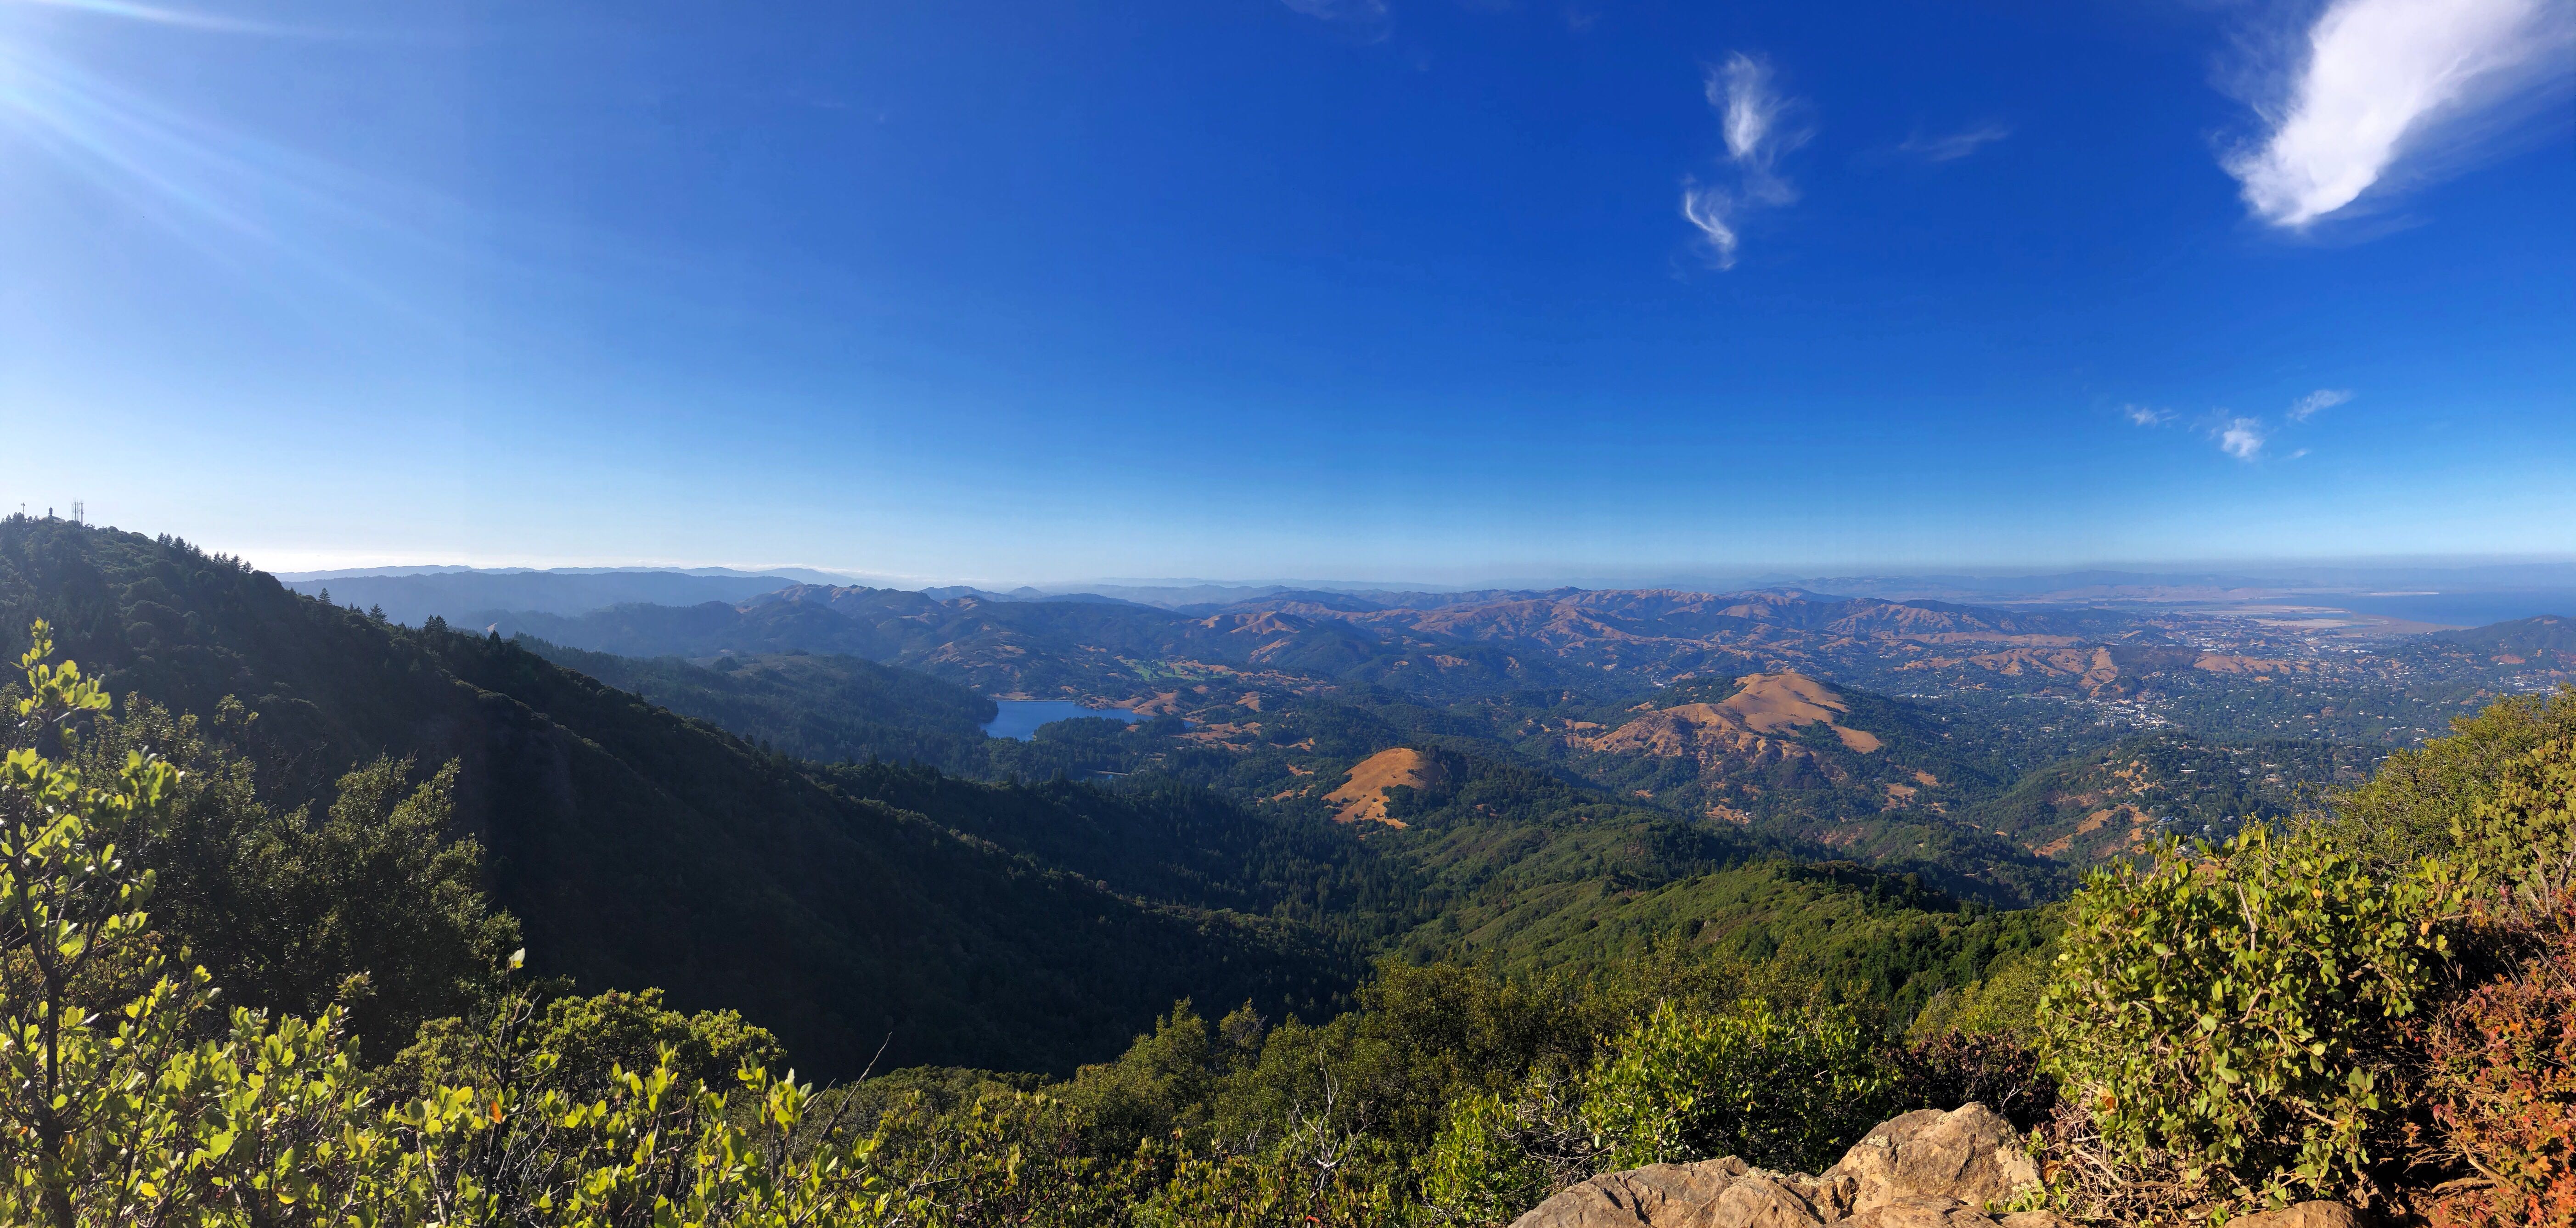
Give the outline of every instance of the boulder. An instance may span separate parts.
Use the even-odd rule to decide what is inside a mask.
[[[1756,1170],[1737,1157],[1686,1164],[1662,1164],[1600,1175],[1561,1191],[1515,1221],[1513,1228],[1880,1228],[2065,1228],[2066,1220],[2045,1211],[2011,1216],[2001,1225],[1981,1209],[2037,1182],[2037,1171],[2005,1119],[1977,1103],[1952,1112],[1922,1109],[1878,1126],[1822,1176]]]
[[[2230,1228],[2364,1228],[2365,1222],[2357,1211],[2342,1203],[2327,1201],[2309,1201],[2278,1210],[2250,1215],[2230,1221]]]
[[[2038,1183],[2039,1173],[2007,1119],[1981,1104],[1971,1103],[1948,1113],[1930,1109],[1907,1113],[1882,1124],[1852,1148],[1826,1176],[1848,1175],[1857,1181],[1853,1210],[1863,1211],[1907,1198],[1949,1199],[1976,1207],[2005,1200],[2021,1189]]]
[[[1836,1228],[1996,1228],[1997,1222],[1976,1206],[1953,1199],[1932,1196],[1904,1195],[1894,1197],[1857,1212]]]
[[[1749,1170],[1742,1160],[1729,1158],[1690,1164],[1661,1164],[1604,1174],[1566,1188],[1516,1220],[1513,1228],[1722,1228],[1715,1215],[1722,1196]]]
[[[1710,1222],[1715,1228],[1815,1228],[1825,1222],[1818,1209],[1796,1190],[1794,1180],[1782,1181],[1784,1175],[1755,1171],[1738,1177],[1721,1193],[1712,1210]]]

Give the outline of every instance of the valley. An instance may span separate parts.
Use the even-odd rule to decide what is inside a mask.
[[[1394,826],[1410,808],[1439,809],[1455,778],[1372,768],[1391,749],[1450,754],[1539,772],[1677,822],[1715,822],[1931,879],[1973,897],[2024,905],[2061,893],[2083,868],[2168,835],[2221,839],[2244,819],[2285,817],[2361,780],[2387,751],[2417,743],[2500,695],[2544,691],[2576,674],[2550,618],[2467,632],[2389,630],[2396,624],[2276,606],[2145,605],[1987,607],[1776,590],[1721,594],[1667,590],[1429,593],[1278,590],[1247,600],[1166,607],[1097,596],[1078,601],[789,584],[730,606],[613,606],[573,616],[494,612],[473,617],[578,669],[571,648],[670,653],[709,668],[757,668],[785,653],[848,653],[1013,703],[1037,697],[1147,718],[1123,730],[1096,717],[1033,730],[1028,744],[939,762],[970,774],[1172,780],[1215,790],[1253,809]]]

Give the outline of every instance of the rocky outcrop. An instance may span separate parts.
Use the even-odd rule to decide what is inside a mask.
[[[1927,1108],[1884,1121],[1821,1176],[1766,1171],[1733,1157],[1688,1164],[1660,1164],[1601,1175],[1562,1190],[1515,1221],[1513,1228],[1882,1228],[2078,1228],[2073,1221],[2053,1211],[1987,1212],[2039,1184],[2038,1168],[2004,1117],[1973,1102],[1949,1113]],[[2366,1228],[2356,1212],[2341,1203],[2311,1202],[2233,1220],[2230,1228]]]
[[[1821,1228],[2057,1228],[2067,1222],[2047,1211],[1996,1218],[1983,1209],[2037,1183],[2038,1171],[2005,1118],[1979,1103],[1950,1112],[1922,1110],[1884,1122],[1821,1176],[1759,1170],[1734,1157],[1689,1164],[1662,1164],[1598,1176],[1561,1191],[1517,1220],[1513,1228]]]
[[[1949,1113],[1930,1108],[1908,1113],[1881,1124],[1849,1151],[1828,1175],[1845,1172],[1857,1181],[1856,1209],[1866,1209],[1910,1198],[1945,1198],[1977,1207],[2002,1201],[2039,1182],[2039,1172],[2007,1120],[1981,1104],[1972,1103]]]

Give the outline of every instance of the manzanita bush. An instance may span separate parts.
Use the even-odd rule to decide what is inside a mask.
[[[2375,1167],[2396,1149],[2385,1114],[2400,1079],[2400,1029],[2425,1004],[2449,941],[2443,924],[2459,886],[2445,868],[2430,862],[2392,880],[2375,874],[2317,829],[2279,835],[2258,825],[2213,850],[2163,843],[2143,866],[2125,864],[2097,873],[2078,896],[2039,1015],[2049,1063],[2069,1100],[2088,1112],[2110,1161],[2141,1173],[2163,1173],[2184,1193],[2263,1203],[2368,1192]]]

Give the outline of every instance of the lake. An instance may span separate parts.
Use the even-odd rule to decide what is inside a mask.
[[[1014,700],[996,700],[997,717],[982,727],[989,736],[1029,741],[1040,726],[1060,720],[1083,718],[1105,718],[1134,723],[1145,718],[1127,710],[1090,708],[1072,701],[1052,700],[1036,701]]]

